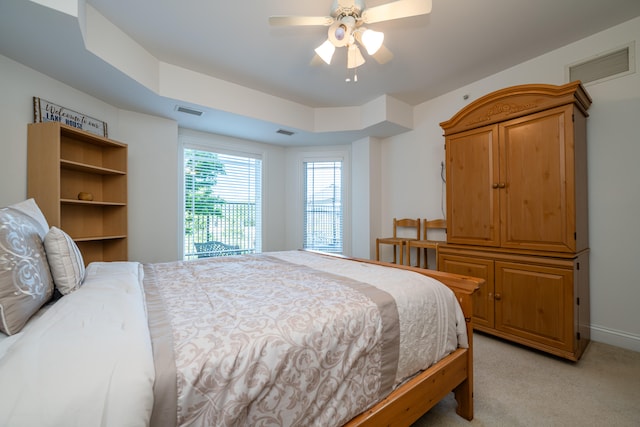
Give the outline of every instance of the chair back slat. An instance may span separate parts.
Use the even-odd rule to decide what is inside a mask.
[[[424,235],[423,240],[429,240],[427,236],[428,236],[428,232],[429,230],[438,229],[442,229],[446,231],[447,227],[445,219],[441,219],[427,220],[425,217],[424,221],[423,234]]]
[[[420,239],[421,222],[420,218],[414,219],[410,218],[406,218],[398,219],[394,218],[393,223],[393,238],[402,237],[409,237],[413,238],[413,236],[401,236],[397,233],[401,230],[398,229],[405,229],[408,233],[412,231],[411,229],[415,229],[416,235],[415,239]]]

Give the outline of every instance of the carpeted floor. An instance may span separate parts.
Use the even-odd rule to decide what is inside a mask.
[[[640,353],[595,342],[591,342],[579,362],[575,363],[564,360],[486,335],[474,333],[474,372],[475,376],[474,399],[475,417],[470,423],[455,414],[456,403],[452,393],[415,423],[412,427],[440,426],[537,426],[587,427],[640,426]]]

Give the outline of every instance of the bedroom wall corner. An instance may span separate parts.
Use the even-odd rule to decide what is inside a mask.
[[[380,212],[377,208],[380,204],[380,140],[376,138],[365,138],[352,143],[352,239],[352,256],[360,258],[375,259],[375,240],[379,233],[379,218]]]
[[[440,165],[444,158],[444,140],[440,133],[432,132],[434,126],[438,126],[438,115],[426,109],[423,103],[414,109],[414,129],[404,134],[383,140],[380,149],[380,178],[379,231],[373,238],[381,236],[391,236],[393,232],[393,218],[422,218],[435,219],[444,217],[441,206],[444,195],[440,179]],[[393,258],[391,245],[380,245],[380,259],[388,261]],[[436,113],[438,109],[437,103],[429,104]]]
[[[178,186],[181,181],[178,168],[178,127],[176,121],[124,110],[119,110],[119,134],[123,135],[122,143],[128,143],[128,212],[129,260],[143,262],[162,262],[180,259],[180,205]]]

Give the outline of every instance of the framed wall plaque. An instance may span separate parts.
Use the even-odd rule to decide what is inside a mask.
[[[46,122],[53,121],[58,122],[104,137],[108,137],[107,127],[107,123],[67,108],[55,104],[51,102],[38,97],[34,97],[34,122]]]

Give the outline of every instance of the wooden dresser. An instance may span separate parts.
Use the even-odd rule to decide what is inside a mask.
[[[439,268],[443,271],[481,277],[486,281],[474,298],[474,328],[504,338],[572,360],[578,360],[590,340],[589,299],[589,250],[588,237],[586,121],[591,100],[579,81],[560,86],[535,84],[510,87],[487,95],[473,102],[441,125],[445,134],[447,209],[447,242],[439,250]]]

